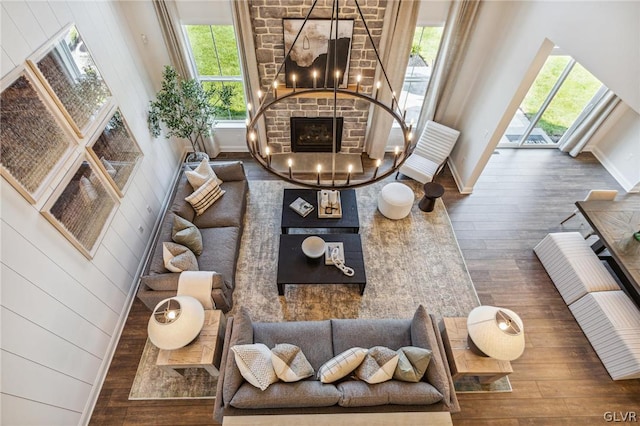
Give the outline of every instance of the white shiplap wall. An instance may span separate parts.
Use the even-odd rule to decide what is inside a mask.
[[[152,95],[152,86],[135,49],[136,44],[128,28],[120,4],[110,1],[53,1],[2,1],[0,8],[0,72],[5,76],[69,23],[75,23],[145,155],[93,259],[89,261],[78,251],[30,204],[4,179],[0,179],[1,201],[0,226],[1,250],[1,271],[0,314],[1,424],[73,425],[86,422],[117,340],[120,328],[135,289],[137,273],[154,227],[180,160],[181,149],[163,140],[153,140],[146,127],[146,107]],[[85,149],[78,146],[77,154]]]

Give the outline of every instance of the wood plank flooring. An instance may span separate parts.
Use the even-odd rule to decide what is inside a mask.
[[[471,195],[459,195],[448,169],[437,180],[446,187],[444,200],[469,270],[482,303],[507,307],[515,311],[524,319],[527,346],[522,357],[512,363],[514,372],[510,377],[513,388],[512,393],[459,394],[462,412],[453,415],[454,426],[478,425],[507,426],[589,425],[605,423],[603,416],[606,411],[634,411],[640,415],[640,380],[614,382],[610,378],[531,249],[549,232],[587,229],[578,216],[561,227],[558,223],[575,209],[573,202],[584,198],[589,189],[622,189],[591,154],[585,153],[574,159],[555,150],[503,150],[493,156]],[[206,400],[127,401],[128,395],[146,339],[146,329],[149,313],[137,299],[132,308],[91,420],[91,424],[125,425],[134,424],[201,425],[212,424],[213,401]],[[222,154],[218,159],[240,158],[245,161],[248,179],[270,179],[274,178],[251,161],[246,154]]]

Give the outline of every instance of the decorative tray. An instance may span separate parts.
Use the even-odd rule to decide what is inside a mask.
[[[321,203],[323,191],[327,193],[331,191],[325,190],[321,190],[317,192],[318,218],[342,218],[342,209],[341,204],[340,191],[336,191],[337,195],[337,200],[334,204],[330,204],[325,208],[323,208]]]

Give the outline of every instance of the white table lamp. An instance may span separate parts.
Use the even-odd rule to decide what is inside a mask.
[[[198,300],[190,296],[176,296],[176,297],[165,299],[157,304],[151,317],[148,324],[148,334],[151,341],[154,345],[161,349],[171,350],[180,348],[185,346],[194,340],[199,334],[203,327],[205,318],[203,306]]]
[[[514,360],[521,356],[525,348],[524,330],[521,318],[514,312],[508,309],[491,306],[480,306],[473,309],[469,314],[467,321],[470,349],[477,353],[500,360],[509,361]]]

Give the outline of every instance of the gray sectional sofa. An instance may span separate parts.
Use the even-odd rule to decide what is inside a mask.
[[[214,410],[214,420],[222,423],[223,416],[238,416],[274,414],[311,414],[320,413],[438,411],[458,412],[459,408],[441,337],[433,316],[420,306],[412,319],[336,319],[321,321],[287,322],[270,323],[252,322],[248,312],[243,309],[228,320]],[[332,384],[322,384],[315,376],[295,383],[275,382],[263,391],[246,382],[242,376],[230,348],[235,345],[261,343],[272,349],[278,343],[288,343],[299,346],[316,373],[321,365],[336,355],[352,347],[370,348],[374,346],[385,346],[394,350],[404,346],[416,346],[433,350],[433,357],[421,382],[413,383],[394,380],[372,385],[348,378]]]
[[[184,172],[186,167],[197,166],[197,164],[184,165],[163,218],[151,252],[140,280],[138,298],[152,311],[161,300],[176,295],[179,277],[179,273],[170,272],[164,266],[162,244],[171,240],[174,215],[178,215],[196,225],[202,234],[203,252],[197,258],[199,269],[205,271],[215,271],[212,295],[217,308],[227,313],[233,305],[233,292],[235,284],[235,271],[243,228],[243,221],[246,208],[248,185],[242,162],[210,163],[215,173],[223,182],[220,186],[226,193],[201,215],[196,217],[195,211],[185,198],[193,192]]]

